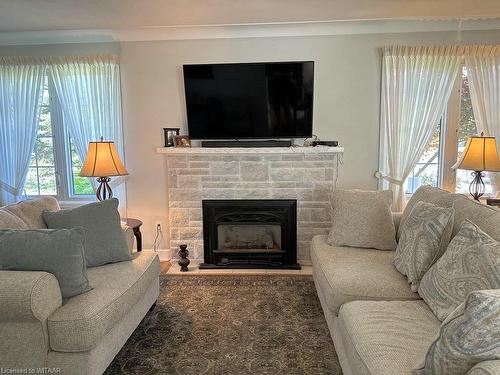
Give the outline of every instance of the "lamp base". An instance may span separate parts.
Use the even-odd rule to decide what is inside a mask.
[[[475,171],[470,174],[474,177],[473,178],[472,182],[470,183],[469,190],[470,193],[474,199],[474,200],[479,201],[479,198],[484,195],[485,191],[485,185],[483,180],[484,174],[482,171]]]
[[[100,177],[96,179],[99,183],[99,185],[96,191],[96,196],[99,201],[102,201],[113,197],[113,193],[111,188],[109,185],[110,180],[111,182],[111,177]]]

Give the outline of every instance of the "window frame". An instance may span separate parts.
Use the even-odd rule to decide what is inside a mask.
[[[51,126],[53,142],[54,161],[56,182],[56,195],[51,195],[60,201],[83,202],[95,201],[95,195],[81,195],[73,194],[74,188],[73,184],[72,165],[69,131],[65,125],[62,109],[59,100],[58,100],[53,82],[49,77],[48,82],[49,108],[51,119]],[[46,194],[34,195],[30,195],[26,194],[27,197],[32,198],[47,196]]]

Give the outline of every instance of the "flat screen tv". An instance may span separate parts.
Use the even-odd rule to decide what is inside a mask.
[[[314,61],[304,62],[239,63],[191,65],[184,65],[183,69],[189,136],[194,139],[229,139],[252,138],[260,139],[312,137],[314,69]]]

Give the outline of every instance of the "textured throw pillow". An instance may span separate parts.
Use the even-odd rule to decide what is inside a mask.
[[[89,285],[84,253],[84,233],[82,227],[72,229],[59,229],[51,230],[47,229],[31,230],[0,230],[0,270],[34,271],[45,271],[53,274],[58,281],[63,299],[87,292],[92,289]]]
[[[116,262],[131,260],[132,258],[127,246],[124,234],[121,228],[120,219],[118,209],[118,201],[115,197],[101,202],[93,203],[72,209],[62,210],[56,212],[44,211],[43,217],[48,227],[52,229],[59,228],[71,228],[79,226],[83,228],[85,233],[85,255],[88,267],[93,267]]]
[[[332,217],[333,225],[328,237],[328,243],[332,246],[345,246],[367,248],[372,248],[384,250],[392,250],[396,249],[395,228],[391,210],[393,195],[392,191],[372,191],[350,190],[336,190],[333,195],[333,202],[332,200],[333,212]]]
[[[456,200],[468,199],[466,195],[460,194],[451,193],[436,187],[431,186],[423,185],[416,190],[412,195],[409,201],[408,201],[404,210],[402,213],[400,221],[400,225],[397,232],[397,238],[398,240],[401,234],[402,226],[411,212],[412,208],[417,202],[422,201],[433,204],[437,206],[447,208],[451,208]]]
[[[428,350],[423,363],[418,369],[414,370],[414,375],[450,375],[465,374],[478,363],[482,361],[500,359],[500,290],[483,290],[471,292],[468,296],[467,300],[451,313],[441,325],[439,334]]]
[[[418,290],[419,294],[430,307],[439,320],[443,321],[446,317],[462,303],[470,292],[478,290],[500,288],[500,243],[490,237],[469,221],[465,221],[460,230],[450,243],[445,253],[429,270],[423,277]]]
[[[416,292],[423,276],[429,269],[442,255],[445,251],[449,243],[453,226],[453,209],[439,207],[433,204],[419,201],[413,207],[409,215],[403,224],[400,239],[397,246],[394,260],[394,264],[397,270],[408,278],[412,291]]]

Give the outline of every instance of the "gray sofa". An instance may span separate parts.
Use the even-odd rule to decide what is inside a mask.
[[[0,271],[0,369],[33,369],[46,367],[60,369],[63,374],[85,375],[102,374],[148,311],[158,298],[160,265],[157,255],[149,252],[133,253],[133,260],[88,269],[88,277],[93,290],[63,301],[57,280],[52,274],[44,272]],[[41,215],[43,210],[59,210],[59,205],[54,198],[40,198],[0,208],[0,228],[23,229],[46,227]],[[131,251],[133,238],[131,228],[123,228]]]
[[[423,359],[428,348],[438,333],[441,323],[417,293],[412,292],[406,278],[397,271],[392,263],[396,252],[346,247],[333,247],[327,244],[327,235],[313,237],[311,248],[311,257],[313,265],[313,276],[319,298],[345,375],[396,375],[411,374]],[[500,241],[500,210],[473,201],[462,195],[452,194],[436,188],[422,187],[415,193],[402,214],[393,214],[397,230],[402,215],[407,215],[416,201],[423,200],[444,207],[453,207],[455,211],[455,219],[453,235],[457,233],[462,222],[466,219],[470,220],[495,239]],[[500,361],[486,361],[478,364],[469,371],[470,375],[500,374]]]

